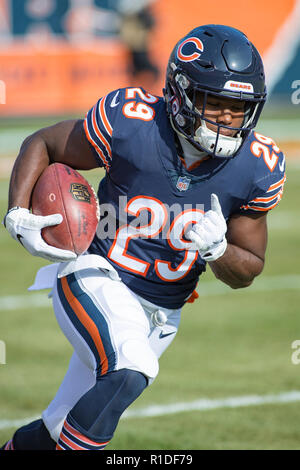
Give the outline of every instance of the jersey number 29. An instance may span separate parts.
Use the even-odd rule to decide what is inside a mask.
[[[143,210],[149,211],[150,216],[150,220],[147,224],[135,226],[134,224],[130,224],[122,225],[118,230],[114,242],[109,251],[108,256],[111,260],[123,268],[139,275],[146,276],[151,264],[143,259],[133,256],[128,253],[128,246],[130,242],[134,244],[134,239],[139,238],[156,238],[161,234],[162,239],[167,238],[163,242],[168,244],[171,249],[175,251],[181,251],[183,255],[183,259],[176,267],[172,267],[171,261],[156,259],[154,264],[156,275],[164,281],[173,282],[179,280],[186,276],[197,259],[198,253],[197,249],[193,243],[184,238],[184,234],[188,225],[197,223],[200,219],[203,211],[196,209],[191,209],[185,210],[176,216],[168,229],[163,232],[169,219],[167,210],[163,203],[155,198],[141,195],[131,199],[124,210],[129,214],[138,217]]]

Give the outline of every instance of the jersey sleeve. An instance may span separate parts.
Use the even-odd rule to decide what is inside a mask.
[[[256,212],[267,212],[277,206],[280,201],[282,197],[283,193],[284,184],[286,180],[286,175],[285,175],[276,182],[270,185],[267,190],[263,192],[250,201],[246,204],[242,205],[240,208],[242,212],[249,212],[253,211]]]
[[[267,212],[276,207],[282,198],[283,194],[284,186],[286,180],[285,165],[285,156],[276,145],[273,140],[273,145],[268,146],[269,150],[265,150],[257,156],[257,165],[255,175],[255,180],[250,194],[247,201],[241,205],[240,210],[241,213],[248,213]],[[261,140],[264,137],[258,134]]]
[[[84,120],[84,128],[85,134],[93,149],[96,160],[100,167],[105,167],[106,171],[109,171],[112,160],[112,148],[113,126],[116,116],[116,106],[114,105],[114,101],[121,90],[116,90],[99,99],[95,105],[88,111]]]

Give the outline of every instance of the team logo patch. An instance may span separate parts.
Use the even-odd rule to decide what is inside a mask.
[[[70,188],[70,192],[75,200],[79,201],[84,202],[90,203],[91,200],[91,196],[87,186],[84,185],[79,183],[71,183]]]
[[[184,62],[194,61],[195,60],[199,58],[204,49],[204,47],[202,41],[197,37],[190,37],[183,41],[178,47],[177,51],[177,55],[178,59]]]
[[[184,176],[180,176],[177,181],[177,182],[176,186],[179,191],[186,191],[188,190],[191,179],[189,178]]]
[[[241,82],[229,80],[225,83],[224,88],[225,89],[237,91],[241,91],[245,93],[253,93],[253,86],[251,83]]]

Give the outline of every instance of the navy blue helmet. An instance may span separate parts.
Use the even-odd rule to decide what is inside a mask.
[[[177,133],[186,139],[201,151],[216,157],[232,157],[238,152],[249,133],[256,125],[266,99],[265,75],[262,60],[257,50],[243,33],[232,27],[220,25],[206,25],[195,28],[191,31],[176,44],[170,56],[167,69],[164,93],[167,105],[167,110],[173,127]],[[211,121],[205,116],[205,108],[208,95],[226,97],[244,102],[244,119],[241,127],[229,128],[236,130],[234,137],[228,137],[222,129],[228,126]],[[202,108],[199,112],[195,105],[198,93],[202,94]],[[218,127],[216,133],[206,127],[207,121]]]

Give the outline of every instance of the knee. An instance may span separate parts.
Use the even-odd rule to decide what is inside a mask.
[[[127,369],[122,369],[115,372],[118,376],[118,382],[120,385],[120,391],[122,391],[121,396],[124,397],[128,397],[126,401],[130,403],[136,399],[143,391],[148,385],[148,380],[146,376],[142,373],[138,371]],[[110,374],[112,375],[115,373]]]
[[[122,369],[117,371],[111,372],[98,378],[95,385],[84,395],[70,412],[67,418],[68,423],[90,438],[96,440],[110,440],[121,416],[126,409],[142,392],[146,388],[148,381],[146,377],[141,373],[133,370]]]
[[[128,369],[123,369],[106,374],[98,378],[94,387],[99,391],[99,399],[104,401],[109,400],[115,405],[116,405],[124,410],[137,398],[148,385],[148,380],[146,376],[140,372]],[[103,392],[105,396],[103,398]]]

